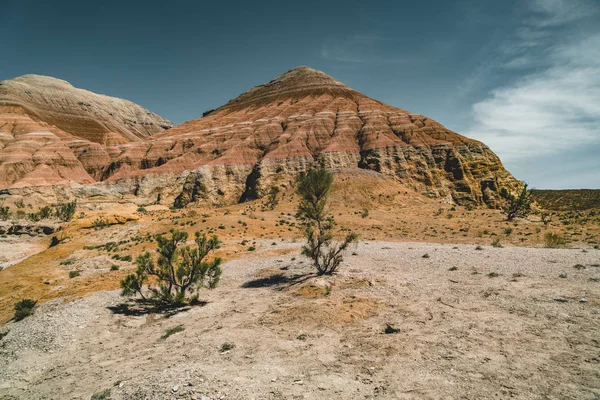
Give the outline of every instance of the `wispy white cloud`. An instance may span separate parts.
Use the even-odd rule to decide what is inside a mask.
[[[564,30],[557,30],[556,26],[566,27],[577,24],[589,17],[598,14],[597,4],[582,0],[534,0],[532,4],[532,13],[525,19],[523,27],[515,33],[516,40],[507,44],[500,50],[504,55],[502,67],[529,71],[525,75],[518,77],[509,84],[493,89],[487,98],[473,105],[474,126],[466,134],[484,141],[506,161],[517,160],[549,154],[555,154],[567,149],[600,144],[600,29],[596,28],[581,30],[564,35]]]

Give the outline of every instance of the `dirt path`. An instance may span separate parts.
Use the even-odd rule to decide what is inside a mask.
[[[203,293],[207,304],[171,316],[129,313],[117,291],[102,292],[65,304],[56,300],[43,304],[33,317],[4,325],[0,330],[9,334],[2,340],[0,350],[0,399],[88,399],[94,393],[110,388],[112,399],[300,399],[304,398],[383,399],[479,399],[485,398],[552,399],[600,399],[600,250],[483,247],[482,251],[471,245],[364,242],[348,257],[339,275],[332,278],[314,278],[306,261],[295,252],[272,257],[260,253],[225,263],[222,283],[216,290]],[[262,247],[271,250],[300,247],[285,241],[271,247],[271,240]],[[181,325],[185,329],[163,340],[166,329]],[[385,335],[386,323],[400,331]],[[232,350],[220,351],[224,343],[234,344]]]

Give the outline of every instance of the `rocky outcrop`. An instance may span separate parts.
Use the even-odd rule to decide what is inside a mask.
[[[516,180],[505,170],[497,156],[483,143],[461,136],[429,118],[378,102],[356,91],[322,72],[306,67],[297,67],[264,85],[257,86],[221,107],[205,113],[203,117],[142,139],[123,142],[117,137],[89,144],[55,127],[52,134],[61,138],[55,154],[67,154],[59,158],[80,183],[69,195],[79,196],[90,191],[120,198],[134,198],[143,203],[156,202],[180,206],[196,201],[226,204],[262,197],[272,186],[286,187],[292,184],[297,175],[318,164],[334,169],[347,170],[365,169],[392,176],[408,186],[432,197],[449,197],[461,204],[497,206],[499,188],[517,184]],[[29,151],[37,142],[29,140],[20,152]],[[61,174],[57,167],[52,167],[58,176],[51,178],[59,184]]]

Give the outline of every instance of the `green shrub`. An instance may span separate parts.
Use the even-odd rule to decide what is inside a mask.
[[[35,307],[37,302],[33,300],[29,299],[23,299],[16,303],[14,307],[15,312],[14,317],[14,321],[19,321],[33,314]]]
[[[135,273],[129,275],[121,281],[122,295],[131,296],[138,294],[144,299],[159,304],[179,306],[188,303],[192,303],[198,299],[198,293],[201,287],[215,288],[221,277],[221,258],[215,258],[208,263],[205,259],[209,253],[218,248],[220,242],[217,236],[208,237],[196,231],[195,238],[195,247],[184,245],[188,237],[186,232],[172,229],[170,237],[165,237],[160,234],[156,236],[158,258],[156,260],[148,251],[139,255],[136,260],[137,269]],[[156,285],[148,284],[147,291],[142,289],[151,275]],[[190,292],[192,297],[187,297]]]
[[[105,389],[105,390],[98,392],[94,393],[91,398],[90,400],[108,400],[110,397],[111,389]]]
[[[547,232],[544,236],[545,247],[550,248],[556,248],[565,247],[567,243],[566,239],[562,235],[557,233]]]
[[[69,278],[72,278],[70,279],[77,277],[81,275],[81,271],[77,270],[72,270],[70,271],[69,272]]]
[[[166,339],[172,335],[183,331],[186,329],[181,325],[175,327],[167,329],[163,335],[162,334],[161,339],[165,340]]]
[[[67,222],[71,220],[75,212],[77,203],[76,200],[68,203],[62,203],[55,206],[55,216],[65,222]]]
[[[223,343],[220,348],[220,352],[226,352],[234,349],[235,348],[235,344],[233,343]]]
[[[531,212],[531,206],[533,202],[533,198],[526,182],[517,196],[509,192],[506,188],[502,188],[499,195],[506,201],[502,208],[502,212],[507,215],[507,220],[511,221],[515,218],[526,218]]]
[[[331,275],[338,269],[343,259],[343,253],[351,243],[357,242],[359,236],[351,231],[341,242],[334,241],[333,233],[335,224],[333,216],[328,213],[327,208],[328,197],[333,181],[333,175],[323,168],[310,170],[298,179],[297,191],[300,196],[297,215],[302,223],[304,234],[307,240],[306,244],[302,249],[302,254],[310,258],[319,275],[327,274]]]
[[[115,264],[113,264],[112,266],[111,264],[110,270],[112,271],[116,271],[120,269],[120,266]]]
[[[501,248],[503,247],[499,238],[497,238],[492,241],[491,245],[496,248]]]

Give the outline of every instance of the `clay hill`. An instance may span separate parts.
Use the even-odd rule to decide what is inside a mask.
[[[97,94],[74,87],[66,81],[40,75],[25,75],[10,80],[0,81],[0,188],[14,185],[22,187],[64,184],[70,181],[81,183],[92,183],[103,178],[96,173],[106,168],[114,157],[118,157],[120,151],[116,146],[145,139],[153,134],[172,127],[171,122],[129,101]]]
[[[297,175],[317,163],[335,169],[393,176],[406,186],[431,197],[451,197],[457,203],[496,206],[499,188],[514,185],[518,182],[505,170],[497,156],[483,143],[461,136],[429,118],[381,103],[358,92],[322,72],[306,67],[298,67],[265,84],[254,88],[200,118],[169,129],[169,122],[129,102],[97,95],[74,88],[66,82],[46,77],[28,76],[2,82],[0,89],[0,186],[10,193],[46,196],[59,194],[64,197],[94,196],[135,199],[139,203],[159,203],[180,206],[199,200],[217,204],[228,204],[260,197],[273,187],[288,188]]]

